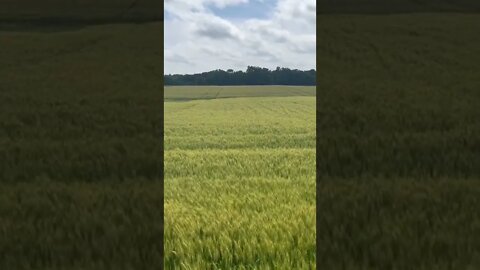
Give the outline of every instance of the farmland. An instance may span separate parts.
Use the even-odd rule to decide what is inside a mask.
[[[361,15],[370,14],[384,14],[419,13],[450,12],[466,13],[479,12],[480,10],[480,5],[478,1],[472,0],[459,0],[455,1],[433,0],[391,0],[387,2],[380,0],[364,0],[360,1],[350,0],[319,0],[317,4],[319,8],[318,11],[321,14],[357,14]]]
[[[110,24],[116,22],[130,23],[159,21],[163,20],[162,2],[153,0],[138,0],[134,1],[124,0],[90,0],[74,1],[52,0],[39,1],[31,0],[4,0],[0,5],[0,22],[5,23],[11,23],[15,24],[29,22],[29,27],[33,27],[44,24],[56,25],[75,24],[92,24],[92,25],[100,23]]]
[[[248,86],[244,87],[165,87],[165,269],[313,269],[315,264],[315,87]]]
[[[158,75],[162,73],[161,23],[135,24],[86,25],[73,29],[60,24],[46,27],[0,30],[0,220],[0,269],[151,269],[151,265],[160,265],[162,261],[161,252],[163,190],[161,185],[162,135],[162,82]]]
[[[318,80],[317,127],[318,204],[317,211],[319,269],[476,269],[480,267],[480,215],[480,117],[480,46],[478,14],[398,14],[373,16],[361,15],[323,15],[317,17],[318,30],[317,55],[321,67]]]

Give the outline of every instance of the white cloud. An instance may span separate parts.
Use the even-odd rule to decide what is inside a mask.
[[[271,16],[266,19],[257,19],[253,18],[240,21],[221,17],[213,13],[210,8],[212,5],[221,8],[243,4],[247,4],[248,0],[165,0],[165,9],[171,16],[165,22],[165,73],[194,73],[219,69],[246,69],[247,65],[254,65],[273,69],[277,66],[304,69],[310,69],[315,68],[315,57],[316,43],[315,28],[316,4],[315,0],[278,0]]]

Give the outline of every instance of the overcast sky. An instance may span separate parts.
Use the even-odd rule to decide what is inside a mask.
[[[272,69],[278,66],[306,70],[315,69],[316,63],[315,53],[316,49],[316,0],[165,0],[165,74],[185,74],[196,73],[218,69],[224,69],[245,70],[248,65],[260,66]]]

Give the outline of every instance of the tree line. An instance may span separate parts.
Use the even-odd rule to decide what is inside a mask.
[[[243,71],[235,71],[231,69],[225,70],[218,69],[212,71],[194,74],[172,74],[164,75],[164,84],[167,85],[316,85],[316,71],[313,69],[305,71],[294,69],[284,68],[278,67],[273,70],[249,65],[245,72]]]

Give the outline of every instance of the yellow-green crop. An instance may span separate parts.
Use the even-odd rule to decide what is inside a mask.
[[[197,87],[187,88],[166,87],[165,121],[165,269],[315,269],[315,88],[303,87],[233,87]]]

